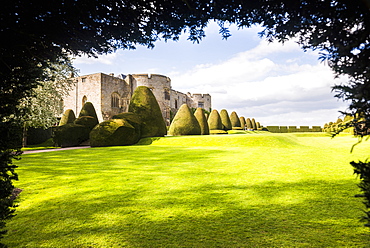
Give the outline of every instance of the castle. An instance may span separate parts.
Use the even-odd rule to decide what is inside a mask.
[[[110,119],[114,115],[128,111],[130,100],[135,89],[139,86],[146,86],[151,89],[159,104],[164,120],[168,126],[170,123],[171,113],[175,114],[182,104],[186,104],[191,108],[196,108],[200,107],[211,112],[211,96],[208,94],[198,94],[184,93],[173,90],[171,86],[171,79],[166,76],[155,74],[133,74],[125,75],[121,74],[117,76],[113,74],[97,73],[74,78],[75,86],[63,100],[64,111],[71,108],[77,115],[85,102],[92,102],[98,115],[99,122]]]

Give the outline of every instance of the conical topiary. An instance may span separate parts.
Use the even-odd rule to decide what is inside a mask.
[[[185,104],[183,104],[177,112],[170,126],[168,134],[173,136],[188,135],[200,135],[201,133],[201,129],[199,124],[196,118],[192,113],[192,112],[189,107]]]
[[[220,116],[224,131],[225,130],[231,130],[232,128],[231,122],[227,111],[226,109],[222,109],[220,113]]]
[[[96,118],[98,121],[98,118],[94,107],[92,103],[90,102],[86,102],[83,106],[80,112],[79,117],[86,116],[90,116]]]
[[[252,124],[252,122],[250,118],[247,118],[246,121],[246,128],[249,129],[253,129]]]
[[[246,123],[245,117],[242,116],[238,119],[240,119],[241,126],[244,130]]]
[[[74,111],[71,109],[67,109],[63,114],[59,123],[59,127],[60,126],[70,123],[73,123],[75,120],[76,119]]]
[[[206,116],[205,115],[204,110],[201,108],[197,108],[194,114],[200,126],[201,130],[201,134],[204,135],[209,135],[209,128]]]
[[[138,86],[135,91],[130,102],[129,109],[128,111],[137,114],[140,118],[142,122],[141,129],[141,138],[148,137],[160,137],[164,136],[167,132],[167,128],[160,109],[159,105],[153,93],[148,87],[144,86]]]
[[[79,117],[73,122],[76,124],[85,126],[91,130],[98,124],[99,124],[98,118],[94,107],[92,103],[90,102],[86,102],[82,108],[80,112]]]
[[[241,128],[241,125],[240,120],[236,112],[234,110],[230,115],[230,121],[233,129]]]
[[[222,124],[220,116],[217,110],[214,109],[210,114],[208,120],[209,131],[210,130],[222,130]]]
[[[256,122],[254,118],[251,119],[252,124],[252,128],[253,130],[257,130],[257,126]]]

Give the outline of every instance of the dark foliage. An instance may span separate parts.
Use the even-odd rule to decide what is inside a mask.
[[[370,71],[369,59],[370,55],[369,32],[370,20],[369,1],[365,0],[296,0],[246,1],[170,0],[149,1],[137,0],[127,1],[105,0],[51,0],[47,1],[25,0],[7,0],[2,3],[0,10],[0,95],[0,107],[1,137],[10,137],[2,139],[0,162],[7,174],[13,175],[14,169],[11,158],[17,158],[18,151],[10,141],[14,136],[13,121],[9,121],[16,112],[16,105],[39,81],[46,80],[45,68],[50,68],[52,63],[70,63],[66,58],[67,54],[87,54],[91,56],[104,53],[108,53],[120,48],[133,48],[138,44],[152,47],[157,39],[177,39],[184,29],[188,31],[190,40],[197,42],[205,36],[204,29],[210,20],[217,20],[220,25],[220,33],[225,39],[231,35],[227,28],[227,23],[235,23],[240,27],[249,27],[255,24],[260,24],[266,28],[260,35],[272,40],[284,41],[293,37],[298,37],[303,49],[319,49],[322,53],[322,59],[327,61],[337,75],[348,75],[351,81],[345,85],[336,86],[337,97],[350,101],[349,112],[365,114],[365,125],[369,127]],[[0,209],[0,222],[13,215],[5,209]],[[0,201],[5,201],[9,195],[5,193],[0,195]],[[3,180],[12,180],[12,175]]]

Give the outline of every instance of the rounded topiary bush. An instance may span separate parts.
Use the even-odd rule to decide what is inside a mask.
[[[129,122],[135,129],[138,133],[139,132],[141,138],[141,128],[142,122],[140,118],[137,114],[129,112],[124,112],[126,113],[121,113],[113,116],[112,119],[124,119],[124,120]]]
[[[234,110],[230,115],[230,120],[232,127],[232,128],[239,127],[240,129],[241,125],[240,120],[236,112]]]
[[[249,129],[253,129],[252,124],[252,122],[250,118],[247,118],[246,121],[246,128]]]
[[[217,110],[214,109],[210,114],[208,120],[209,131],[210,130],[222,130],[222,124],[220,116]]]
[[[228,113],[226,109],[222,109],[220,112],[220,116],[224,131],[225,130],[232,130],[232,127],[230,119]]]
[[[257,130],[257,126],[256,122],[254,118],[252,118],[251,121],[252,125],[252,129],[255,130]]]
[[[98,123],[98,122],[97,118],[90,116],[82,116],[78,118],[74,121],[75,124],[80,125],[86,126],[88,129],[92,130]]]
[[[209,128],[206,116],[205,115],[204,110],[201,108],[197,108],[197,109],[194,114],[194,115],[198,122],[200,126],[201,130],[201,134],[204,135],[209,135]]]
[[[246,122],[245,117],[241,116],[243,117],[238,118],[240,119],[241,127],[244,129],[246,125]]]
[[[75,121],[76,117],[74,111],[71,109],[67,109],[63,114],[59,123],[59,126],[61,126],[69,123],[73,123]]]
[[[53,141],[56,146],[64,147],[77,146],[81,144],[83,142],[89,139],[89,134],[91,130],[87,127],[83,125],[73,124],[75,123],[71,123],[61,126],[55,127],[53,131]]]
[[[186,135],[200,135],[201,133],[201,128],[196,118],[192,113],[189,107],[185,104],[183,104],[178,111],[175,116],[170,126],[169,131],[169,135],[175,136]]]
[[[93,129],[90,133],[90,145],[94,147],[101,146],[114,146],[131,145],[137,143],[140,139],[140,130],[135,129],[135,127],[130,124],[127,120],[121,119],[113,119],[107,120],[102,122]]]
[[[86,102],[83,106],[80,112],[79,117],[86,116],[90,116],[96,118],[98,121],[98,118],[94,107],[92,103],[90,102]]]
[[[142,122],[141,129],[141,138],[148,137],[161,137],[167,134],[167,130],[166,125],[164,120],[158,103],[153,93],[148,87],[144,86],[138,86],[135,91],[130,102],[129,111],[138,115]]]

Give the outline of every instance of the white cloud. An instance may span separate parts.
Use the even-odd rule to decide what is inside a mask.
[[[288,42],[284,45],[277,43],[269,43],[262,41],[253,49],[237,54],[229,60],[216,64],[202,64],[195,66],[192,70],[182,74],[176,74],[170,75],[174,89],[199,93],[211,93],[213,108],[220,109],[224,108],[231,112],[236,110],[239,115],[248,117],[250,116],[260,118],[270,125],[322,125],[326,122],[335,121],[339,115],[338,110],[343,110],[344,105],[336,100],[331,92],[331,87],[337,83],[331,70],[325,65],[317,61],[304,64],[304,59],[297,58],[297,54],[303,53],[295,42]],[[304,55],[308,57],[318,55],[312,52]]]

